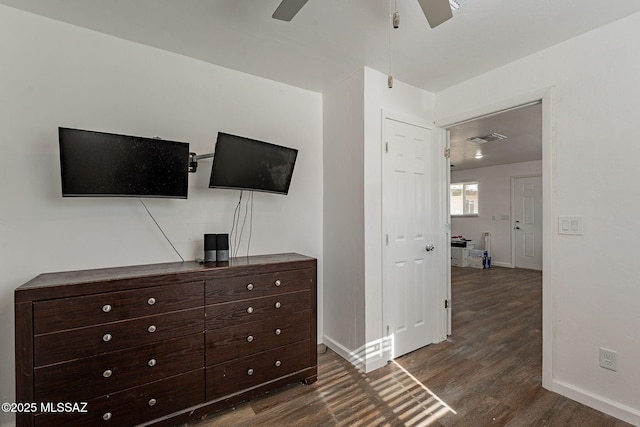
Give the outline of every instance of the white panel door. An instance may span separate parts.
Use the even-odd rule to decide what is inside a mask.
[[[542,176],[514,178],[514,221],[515,263],[515,267],[539,270],[542,270]]]
[[[447,285],[437,274],[438,262],[447,262],[440,254],[446,254],[446,247],[438,236],[443,233],[436,223],[441,206],[439,186],[445,187],[438,169],[431,166],[435,161],[446,162],[433,138],[433,130],[385,118],[385,152],[383,156],[383,229],[384,241],[383,272],[383,318],[390,347],[390,358],[394,358],[435,342],[437,338],[437,326],[445,321],[437,317],[445,319],[444,300],[438,301]]]

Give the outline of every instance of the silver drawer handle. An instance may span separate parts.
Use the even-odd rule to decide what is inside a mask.
[[[152,358],[148,362],[148,366],[151,367],[155,366],[157,362],[156,361],[156,360]]]
[[[148,299],[147,303],[151,306],[155,304],[156,303],[156,299],[152,297]]]
[[[281,282],[279,279],[274,282],[275,286],[279,287],[280,285],[281,287]]]
[[[275,363],[276,368],[277,367],[280,367],[282,363],[281,361],[277,360]]]
[[[254,285],[250,283],[246,286],[247,290],[249,290],[250,291],[254,289]]]
[[[103,376],[104,378],[108,378],[112,376],[112,371],[108,369],[103,372]]]
[[[151,333],[155,332],[156,330],[156,326],[154,325],[152,325],[148,327],[148,332]]]
[[[112,418],[112,414],[110,412],[106,412],[108,413],[103,414],[103,420],[107,421],[111,419]]]
[[[107,304],[103,306],[102,309],[103,312],[106,313],[110,312],[112,310],[112,306],[108,304]]]
[[[108,333],[102,336],[104,337],[102,338],[104,342],[108,342],[112,339],[112,335]]]
[[[246,311],[250,314],[253,313],[254,310],[253,307],[248,307]]]
[[[280,335],[282,333],[281,329],[276,329],[275,331],[275,335]]]
[[[246,340],[249,342],[252,342],[254,339],[254,337],[250,335],[249,335]]]
[[[276,302],[274,305],[276,309],[277,309],[281,308],[281,304],[280,302]]]
[[[248,375],[250,376],[253,375],[254,371],[253,369],[248,369],[247,374]]]
[[[156,405],[157,402],[156,399],[153,398],[149,400],[148,403],[149,406],[153,406]]]

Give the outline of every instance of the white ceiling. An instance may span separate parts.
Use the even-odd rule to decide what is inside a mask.
[[[314,91],[321,91],[365,65],[385,73],[388,69],[389,45],[389,0],[310,0],[290,23],[270,18],[280,0],[0,0],[0,3],[119,37]],[[450,86],[640,10],[640,0],[469,0],[455,13],[453,18],[434,29],[429,28],[417,0],[397,0],[401,18],[400,28],[392,32],[392,73],[396,79],[435,93]]]
[[[136,42],[166,50],[265,78],[320,92],[365,66],[387,73],[389,69],[389,0],[310,0],[290,23],[270,18],[281,0],[0,0],[3,4]],[[451,19],[433,30],[428,25],[417,0],[392,0],[401,14],[400,28],[391,32],[392,75],[396,79],[434,93],[595,28],[640,11],[640,0],[467,0]],[[452,162],[457,170],[541,159],[541,113],[539,105],[474,121],[451,129]],[[467,142],[465,138],[498,132],[510,138],[479,145]],[[483,159],[474,159],[477,149],[483,150]]]
[[[542,103],[537,103],[484,117],[454,126],[449,128],[450,139],[452,171],[514,163],[541,160],[542,156]],[[506,139],[498,139],[481,144],[468,141],[468,138],[489,135],[493,132],[506,136]],[[482,154],[482,158],[476,159],[478,153]]]

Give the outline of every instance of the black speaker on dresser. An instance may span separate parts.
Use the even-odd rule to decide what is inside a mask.
[[[216,243],[216,247],[217,257],[216,261],[221,262],[229,262],[229,234],[217,234]]]
[[[217,260],[217,234],[204,234],[204,263],[214,262],[218,261]]]

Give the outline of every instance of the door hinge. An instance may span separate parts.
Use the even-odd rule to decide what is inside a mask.
[[[386,240],[386,244],[388,247],[389,241],[389,236],[387,233],[385,238]]]
[[[444,148],[444,152],[443,154],[445,158],[450,158],[450,154],[451,150],[450,148]]]
[[[389,151],[389,145],[387,140],[385,143],[385,153],[388,153]]]
[[[449,300],[447,299],[445,299],[444,304],[444,308],[447,309],[449,308]]]

